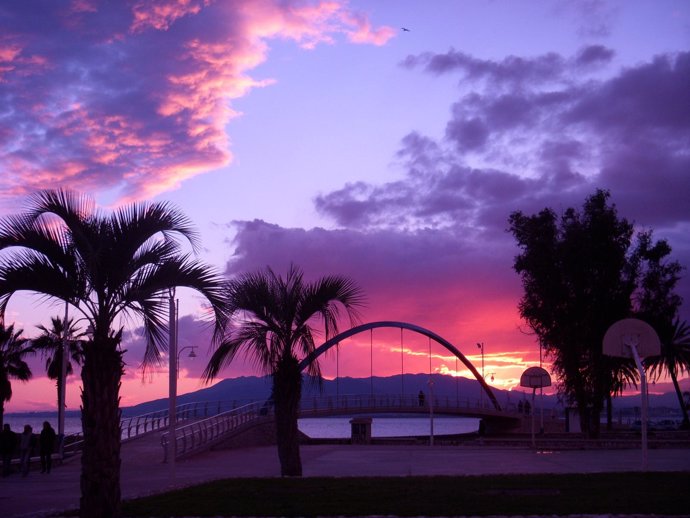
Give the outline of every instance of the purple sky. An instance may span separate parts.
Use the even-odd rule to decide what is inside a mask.
[[[3,2],[0,12],[0,215],[19,211],[27,193],[40,188],[63,186],[89,192],[106,208],[131,200],[170,199],[195,221],[205,240],[203,258],[229,275],[269,265],[281,271],[294,261],[311,277],[333,272],[352,276],[369,296],[362,320],[401,320],[429,328],[454,343],[475,362],[481,361],[475,343],[484,341],[487,367],[499,387],[514,387],[522,370],[538,361],[538,349],[516,314],[522,287],[511,266],[517,250],[506,228],[510,212],[579,206],[597,188],[610,189],[620,214],[671,242],[674,258],[690,266],[690,4],[684,0],[634,1],[351,1],[203,0],[98,2],[94,0]],[[207,341],[199,323],[200,299],[181,294],[181,345],[200,345],[197,361],[182,363],[181,391],[196,389],[207,355]],[[133,337],[127,344],[128,367],[123,388],[123,405],[165,395],[168,375],[164,367],[141,383],[141,342]],[[58,310],[28,295],[11,302],[7,318],[31,336]],[[10,410],[50,407],[54,398],[52,384],[41,378],[26,385],[15,384]],[[382,331],[375,335],[375,375],[399,373],[400,336]],[[359,336],[342,348],[340,372],[352,376],[369,375],[369,336]],[[405,337],[406,372],[428,372],[425,339]],[[433,348],[432,370],[454,372],[454,360]],[[241,361],[223,375],[256,374]],[[690,285],[685,271],[678,291],[690,302]],[[79,406],[76,381],[67,400],[72,408]],[[332,357],[324,363],[328,375],[336,371]],[[680,316],[690,320],[687,301]],[[133,333],[138,322],[122,322]]]

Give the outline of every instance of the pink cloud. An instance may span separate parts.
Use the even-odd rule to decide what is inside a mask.
[[[40,20],[33,15],[30,3],[13,3],[5,9],[0,46],[0,95],[9,102],[0,140],[0,164],[5,172],[1,180],[5,197],[45,187],[46,177],[54,184],[93,191],[118,189],[122,202],[148,197],[179,187],[185,180],[228,164],[232,159],[226,126],[237,114],[229,103],[256,88],[272,84],[272,79],[254,79],[249,72],[267,59],[270,40],[280,38],[292,40],[304,48],[335,41],[337,35],[346,35],[353,41],[381,44],[387,31],[372,28],[364,16],[353,14],[344,2],[285,2],[274,0],[227,2],[204,0],[179,0],[107,4],[66,0],[48,5]]]
[[[138,1],[132,8],[134,19],[131,26],[132,32],[137,32],[152,28],[158,30],[166,30],[178,19],[184,16],[198,14],[202,8],[210,5],[210,0],[172,0],[167,2],[160,2],[156,3],[144,1]]]

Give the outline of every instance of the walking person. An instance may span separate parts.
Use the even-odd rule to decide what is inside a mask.
[[[0,452],[2,456],[2,462],[3,466],[2,471],[2,476],[5,477],[11,475],[11,460],[17,445],[17,434],[11,430],[10,424],[4,423],[3,429],[0,433]]]
[[[54,429],[53,429],[48,421],[43,421],[43,428],[39,436],[39,444],[41,467],[41,473],[50,473],[52,465],[52,454],[54,450],[56,441],[56,434]]]
[[[22,476],[26,477],[28,475],[30,466],[30,458],[32,447],[33,437],[31,425],[25,424],[24,430],[20,436],[20,468]]]

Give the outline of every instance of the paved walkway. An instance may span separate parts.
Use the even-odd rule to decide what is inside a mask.
[[[301,447],[304,476],[400,476],[423,475],[474,475],[508,473],[570,473],[636,471],[641,470],[642,458],[640,450],[588,450],[537,452],[527,449],[457,446],[371,445],[314,445]],[[175,477],[173,481],[168,465],[163,463],[158,434],[122,445],[122,498],[131,498],[220,478],[245,477],[275,477],[280,473],[276,447],[265,447],[209,452],[176,463]],[[49,476],[34,471],[26,478],[15,475],[0,480],[0,513],[1,517],[40,516],[52,511],[78,507],[80,463],[78,458],[56,467]],[[648,452],[649,471],[690,471],[690,449],[656,449]]]

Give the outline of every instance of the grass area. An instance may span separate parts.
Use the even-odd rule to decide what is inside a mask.
[[[167,493],[124,502],[124,515],[133,517],[202,516],[356,516],[366,515],[429,516],[490,515],[496,514],[521,515],[539,514],[550,515],[611,513],[616,514],[688,514],[690,510],[690,472],[672,473],[634,473],[626,472],[566,475],[537,474],[531,475],[403,477],[293,478],[265,478],[227,479]]]

